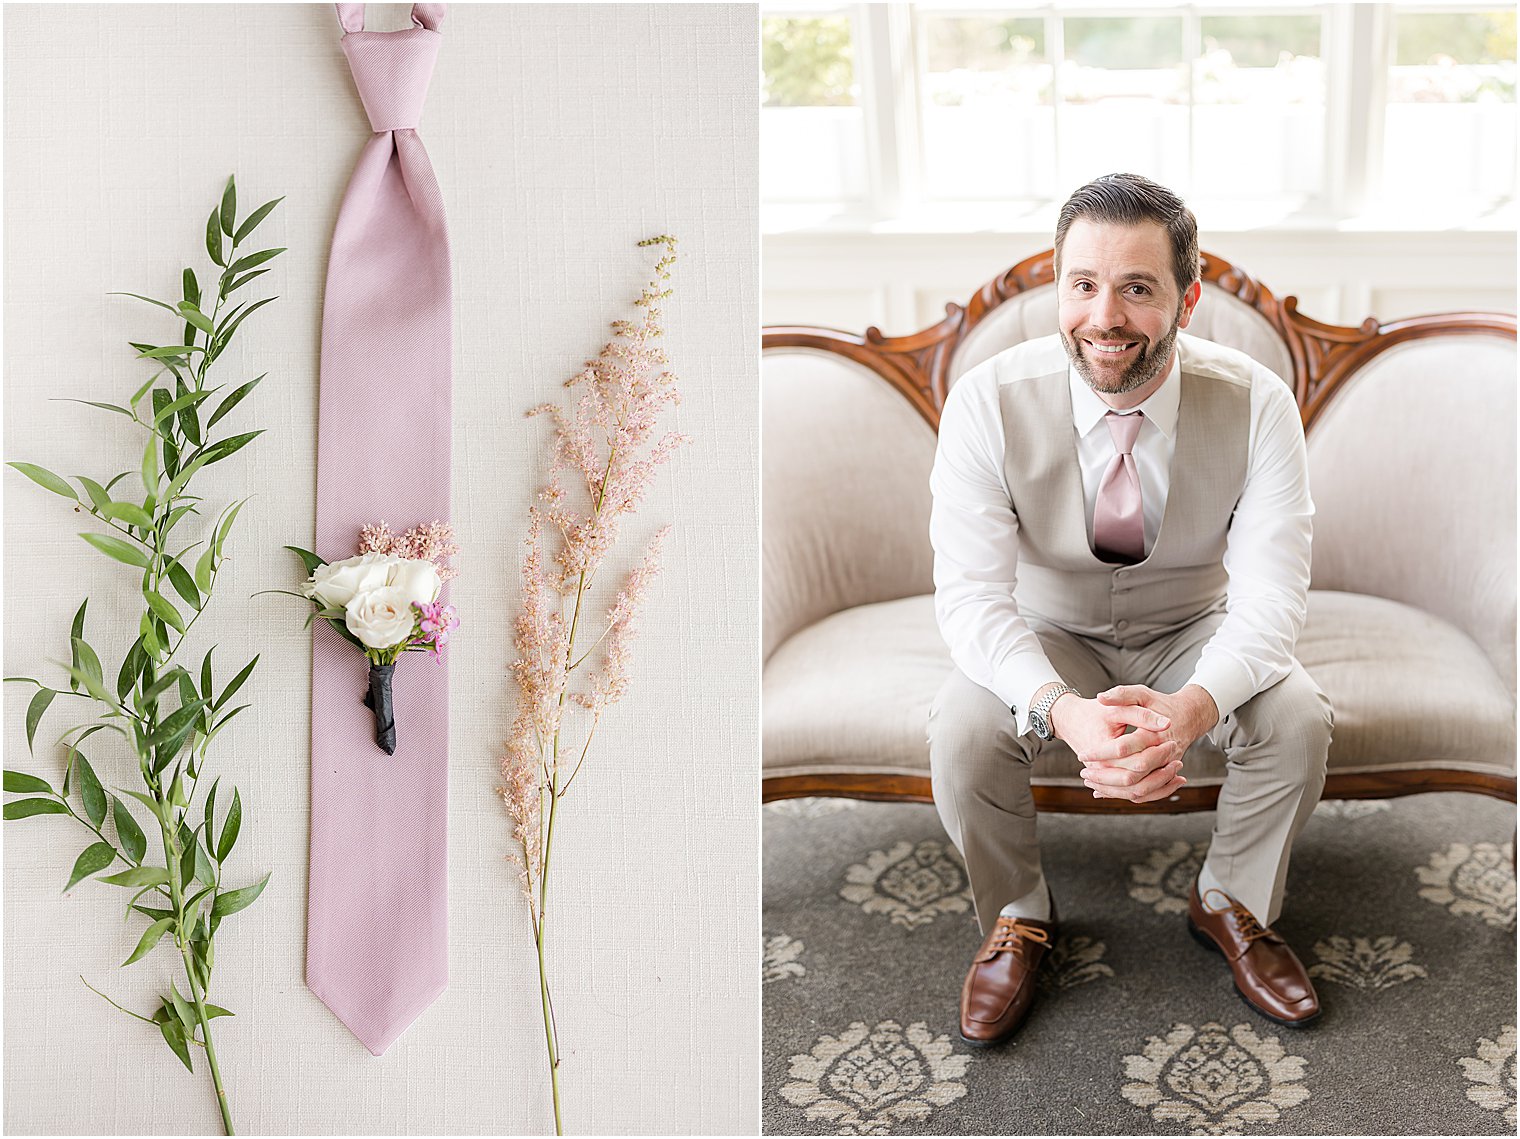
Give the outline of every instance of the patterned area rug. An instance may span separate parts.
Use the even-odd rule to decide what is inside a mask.
[[[1316,1024],[1296,1031],[1259,1018],[1238,999],[1223,960],[1198,946],[1185,932],[1185,900],[1211,833],[1213,813],[1165,817],[1041,816],[1042,852],[1063,922],[1031,1017],[1009,1045],[973,1050],[957,1036],[957,1000],[964,973],[979,942],[962,864],[930,806],[815,799],[770,804],[764,818],[764,1128],[770,1134],[1511,1134],[1516,1130],[1516,883],[1512,868],[1515,811],[1507,803],[1449,793],[1390,801],[1322,803],[1295,847],[1284,918],[1276,926],[1311,968],[1325,1011]]]

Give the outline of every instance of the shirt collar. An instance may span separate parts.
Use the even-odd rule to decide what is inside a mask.
[[[1174,436],[1178,420],[1180,403],[1180,354],[1176,354],[1166,378],[1158,389],[1137,407],[1126,412],[1141,411],[1149,421],[1169,439]],[[1098,397],[1076,371],[1074,367],[1069,365],[1068,374],[1074,422],[1079,439],[1098,427],[1111,408]]]

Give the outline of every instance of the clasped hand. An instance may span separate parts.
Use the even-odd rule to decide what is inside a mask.
[[[1051,725],[1056,737],[1067,743],[1084,767],[1083,780],[1097,798],[1114,798],[1139,803],[1161,800],[1175,793],[1187,780],[1181,774],[1182,758],[1189,747],[1218,721],[1217,709],[1207,690],[1192,684],[1173,694],[1162,693],[1142,685],[1123,685],[1111,689],[1090,700],[1073,693],[1062,696],[1051,709]]]

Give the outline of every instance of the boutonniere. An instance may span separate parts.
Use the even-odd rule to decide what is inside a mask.
[[[439,600],[443,584],[458,574],[447,559],[458,551],[450,524],[433,521],[396,536],[385,521],[362,528],[357,555],[329,564],[313,553],[293,546],[285,547],[300,556],[309,575],[300,595],[314,603],[311,619],[322,618],[364,654],[369,663],[368,687],[362,701],[374,716],[376,744],[389,755],[396,751],[397,735],[392,686],[395,665],[404,652],[425,652],[442,662],[442,650],[459,624],[456,608]]]

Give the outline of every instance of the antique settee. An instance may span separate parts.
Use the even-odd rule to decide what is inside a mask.
[[[1336,706],[1326,798],[1387,797],[1434,790],[1471,791],[1516,800],[1516,317],[1466,312],[1339,328],[1312,320],[1242,270],[1206,253],[1203,296],[1188,332],[1246,350],[1292,385],[1305,424],[1316,514],[1311,595],[1297,656]],[[928,482],[939,410],[957,377],[998,350],[1056,329],[1051,255],[1048,251],[1017,264],[931,328],[900,338],[800,326],[768,327],[763,338],[763,793],[766,800],[809,795],[930,801],[926,727],[929,705],[951,665],[933,615]],[[1036,768],[1036,803],[1045,810],[1201,810],[1213,807],[1223,776],[1222,755],[1189,763],[1190,784],[1175,798],[1145,807],[1090,797],[1073,766]]]

